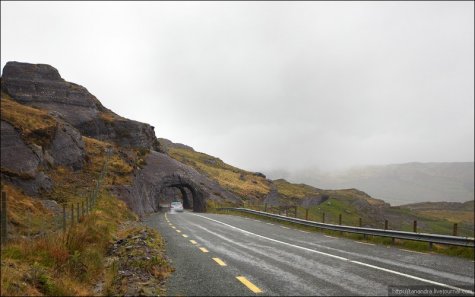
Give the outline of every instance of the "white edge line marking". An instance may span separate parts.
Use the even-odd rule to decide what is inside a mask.
[[[239,228],[220,221],[216,220],[197,214],[192,214],[203,218],[229,227],[254,236],[274,242],[282,244],[307,251],[315,253],[348,262],[367,267],[379,270],[398,275],[428,283],[456,290],[466,293],[471,294],[475,293],[472,291],[463,289],[453,286],[437,282],[422,278],[407,274],[384,268],[372,265],[342,257],[327,253],[307,248],[278,240],[267,237],[248,231]]]
[[[328,235],[323,235],[326,237],[330,238],[337,239],[337,237],[330,236]]]
[[[422,252],[414,251],[406,249],[400,249],[400,250],[408,252],[422,254],[426,255],[430,255],[430,253],[426,253]]]
[[[363,242],[357,241],[353,241],[356,243],[368,245],[370,245],[374,246],[375,244]]]

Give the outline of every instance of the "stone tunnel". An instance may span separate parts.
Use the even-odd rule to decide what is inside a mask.
[[[165,177],[161,179],[158,186],[155,209],[158,209],[161,200],[174,197],[164,197],[166,194],[171,195],[166,190],[170,188],[174,188],[179,190],[183,203],[183,208],[192,210],[195,212],[206,212],[206,204],[205,199],[206,195],[201,188],[188,178],[178,175],[171,175]]]
[[[239,197],[222,188],[217,182],[209,179],[208,177],[189,166],[178,161],[163,153],[152,151],[147,156],[146,161],[146,165],[135,173],[133,181],[131,185],[122,186],[116,186],[111,189],[116,193],[118,197],[125,201],[129,207],[141,216],[150,213],[158,211],[160,204],[167,196],[171,189],[175,189],[177,197],[181,197],[185,208],[198,212],[206,212],[207,200],[225,200],[237,203],[241,201]]]

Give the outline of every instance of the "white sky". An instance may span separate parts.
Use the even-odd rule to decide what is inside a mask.
[[[313,167],[330,170],[359,165],[413,162],[474,161],[474,2],[193,2],[5,2],[1,1],[1,66],[10,61],[50,64],[58,69],[64,79],[84,86],[106,106],[120,115],[155,126],[157,136],[188,144],[197,150],[216,156],[233,165],[250,170],[263,171],[279,168],[294,169]]]

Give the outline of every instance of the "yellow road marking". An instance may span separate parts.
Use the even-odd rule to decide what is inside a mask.
[[[176,230],[176,232],[181,233],[181,231],[180,230]]]
[[[190,241],[192,244],[196,244],[198,243],[194,240],[190,240]]]
[[[208,253],[209,252],[206,248],[202,247],[199,249],[204,253]]]
[[[176,229],[176,227],[172,226],[170,226],[174,229]]]
[[[219,258],[211,258],[221,266],[227,266],[226,263]]]
[[[189,235],[183,234],[181,235],[185,238],[189,237],[187,236]]]
[[[238,276],[237,279],[253,292],[256,293],[261,293],[262,291],[256,286],[244,277],[242,276]]]

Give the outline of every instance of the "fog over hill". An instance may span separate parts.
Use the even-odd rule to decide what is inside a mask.
[[[474,162],[422,163],[412,163],[357,167],[345,171],[325,173],[317,169],[310,169],[294,171],[279,170],[264,172],[271,178],[285,178],[293,182],[300,182],[309,184],[319,188],[330,189],[357,188],[376,198],[382,199],[393,205],[400,205],[427,201],[438,202],[442,201],[453,202],[463,202],[474,199]]]

